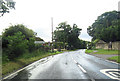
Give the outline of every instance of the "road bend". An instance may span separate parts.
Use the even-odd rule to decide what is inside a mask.
[[[28,81],[32,79],[42,80],[43,79],[66,79],[77,80],[94,81],[119,81],[120,79],[120,71],[119,64],[113,63],[109,61],[105,60],[101,58],[96,57],[85,53],[85,50],[78,50],[76,51],[66,52],[56,55],[47,57],[35,62],[24,68],[23,69],[16,72],[6,77],[5,76],[3,81],[12,81],[16,79],[21,80],[25,79],[26,80]]]

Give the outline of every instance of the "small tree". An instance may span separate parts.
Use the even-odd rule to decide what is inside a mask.
[[[29,52],[31,52],[35,50],[35,42],[34,44],[35,39],[36,38],[33,37],[29,38],[28,45],[29,47],[28,48]]]
[[[27,42],[28,44],[28,40],[25,39],[25,35],[22,35],[22,32],[18,32],[16,33],[12,36],[8,36],[7,38],[8,42],[9,42],[7,52],[8,52],[7,55],[8,53],[8,58],[11,60],[15,59],[14,58],[19,56],[25,52],[28,47]]]
[[[12,0],[3,0],[5,1],[1,0],[0,1],[0,12],[2,17],[4,14],[5,13],[9,13],[9,9],[15,9],[15,2]]]
[[[2,34],[2,41],[3,39],[2,44],[3,50],[4,48],[8,48],[7,45],[8,44],[9,44],[7,39],[5,39],[9,36],[14,36],[15,34],[16,33],[21,32],[23,36],[24,35],[25,36],[24,39],[25,41],[25,39],[28,40],[29,44],[28,42],[28,48],[30,52],[32,51],[35,45],[34,44],[36,34],[35,33],[33,30],[29,29],[23,25],[21,24],[17,24],[19,25],[13,25],[8,28],[6,28]]]
[[[63,22],[59,24],[57,28],[56,26],[56,30],[54,32],[54,39],[57,39],[57,42],[63,42],[64,43],[64,47],[65,47],[65,43],[67,43],[69,47],[69,48],[74,49],[78,48],[78,42],[76,42],[80,39],[78,38],[80,34],[82,29],[78,28],[79,27],[75,24],[74,23],[72,28],[69,24],[65,23],[67,22]],[[73,39],[74,39],[74,40],[73,41]]]

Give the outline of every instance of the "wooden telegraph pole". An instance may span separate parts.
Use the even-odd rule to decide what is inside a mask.
[[[52,33],[52,52],[54,52],[53,43],[53,17],[52,16],[51,21]]]

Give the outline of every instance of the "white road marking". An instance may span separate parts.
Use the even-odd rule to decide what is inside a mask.
[[[72,56],[72,60],[75,60],[73,58]]]
[[[120,63],[118,63],[113,61],[107,60],[105,61],[113,63],[118,64]]]
[[[40,60],[36,61],[31,64],[5,77],[2,80],[0,80],[1,81],[10,78],[10,77],[15,76],[21,71],[31,66],[31,65],[35,63],[39,63],[42,60],[46,58],[41,59]],[[53,58],[51,56],[49,56],[49,59],[46,59],[46,60],[49,60]],[[51,58],[50,57],[51,57]]]
[[[106,75],[112,79],[115,79],[120,80],[120,79],[117,75],[113,74],[117,71],[120,71],[120,69],[103,69],[101,70],[100,71],[100,72]],[[119,74],[118,72],[116,73],[120,75],[120,73]],[[115,72],[113,72],[114,70]],[[107,73],[108,72],[110,73]]]
[[[118,72],[109,72],[109,74],[113,75],[115,77],[120,77],[118,75],[120,75]],[[115,75],[116,73],[117,75]],[[115,73],[115,74],[114,75],[114,73]]]
[[[74,60],[74,61],[76,64],[78,63]]]
[[[88,73],[79,65],[78,66],[84,73]]]
[[[77,64],[79,63],[75,60],[74,60],[72,56],[71,57],[73,60],[81,70],[85,73],[88,73],[82,68],[84,67],[80,66],[80,64]]]
[[[23,69],[21,69],[7,76],[2,79],[2,80],[7,79],[10,77],[17,75],[17,73],[25,69],[24,67]]]

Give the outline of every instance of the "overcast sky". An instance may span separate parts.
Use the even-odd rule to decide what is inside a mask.
[[[115,10],[118,10],[118,1],[120,0],[15,0],[16,4],[15,8],[17,9],[13,10],[10,10],[12,11],[8,14],[6,14],[2,17],[0,17],[0,33],[3,32],[3,28],[4,29],[11,25],[18,24],[23,24],[34,31],[37,32],[38,36],[45,40],[46,41],[51,41],[51,17],[53,17],[54,31],[58,24],[65,21],[72,26],[74,23],[78,25],[78,27],[82,29],[82,31],[79,37],[81,39],[89,41],[91,40],[91,37],[87,34],[87,30],[88,26],[92,25],[92,23],[97,19],[98,15],[99,17],[102,13]]]

